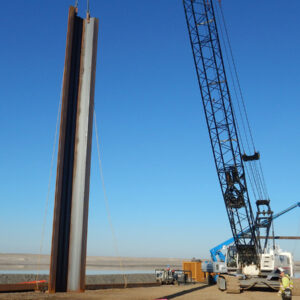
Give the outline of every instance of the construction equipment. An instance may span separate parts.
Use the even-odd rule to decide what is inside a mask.
[[[225,262],[225,256],[222,250],[228,246],[234,243],[234,238],[232,237],[227,240],[223,242],[211,249],[210,248],[210,253],[212,261],[215,262]],[[271,222],[272,221],[283,215],[288,212],[298,207],[300,207],[300,202],[298,202],[293,205],[290,206],[284,210],[272,216]],[[248,230],[249,229],[246,229],[246,234]],[[270,240],[273,237],[269,237]],[[275,239],[278,237],[274,237]]]
[[[175,284],[173,285],[181,284],[192,283],[191,271],[185,270],[178,270],[167,268],[165,269],[155,269],[155,273],[156,281],[160,283],[161,284]]]
[[[211,283],[213,279],[213,275],[212,271],[210,272],[203,270],[202,265],[202,260],[198,259],[193,259],[190,261],[184,261],[182,262],[182,266],[183,270],[188,272],[187,274],[190,281],[196,282],[200,282],[204,283],[211,284]]]
[[[255,218],[251,206],[246,179],[246,168],[244,161],[251,165],[261,158],[256,150],[252,139],[254,155],[246,155],[243,146],[234,111],[228,81],[226,75],[213,2],[212,0],[183,0],[183,3],[192,50],[202,101],[216,168],[219,181],[234,241],[234,246],[228,248],[227,265],[231,266],[218,278],[219,289],[232,293],[239,293],[242,288],[249,288],[253,286],[267,286],[277,289],[279,285],[278,279],[271,275],[280,262],[291,272],[293,263],[291,254],[272,248],[268,248],[268,241],[273,215],[265,186],[259,171],[252,172],[257,189],[256,204],[257,210]],[[264,239],[259,238],[264,235]]]

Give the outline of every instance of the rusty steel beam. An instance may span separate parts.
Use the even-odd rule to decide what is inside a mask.
[[[86,243],[87,229],[90,163],[92,131],[92,117],[94,97],[98,20],[94,18],[87,20],[78,17],[75,7],[70,7],[69,12],[62,94],[62,105],[59,142],[54,212],[49,284],[49,292],[84,291],[85,285]],[[93,27],[93,34],[92,39],[85,34]],[[76,269],[70,277],[70,271],[76,263]],[[85,78],[89,77],[88,84]]]
[[[68,23],[67,40],[63,81],[62,98],[62,105],[58,154],[57,170],[54,214],[53,223],[52,246],[50,268],[50,273],[49,288],[50,292],[66,291],[67,283],[68,256],[69,248],[70,216],[71,212],[72,182],[73,170],[74,147],[75,133],[75,126],[77,107],[77,103],[78,81],[79,75],[78,71],[80,63],[80,57],[82,26],[82,19],[78,18],[74,7],[70,7],[69,12]]]
[[[0,293],[13,292],[26,292],[39,290],[40,291],[44,291],[48,289],[48,284],[47,282],[45,283],[18,283],[12,284],[14,283],[8,284],[0,284]]]

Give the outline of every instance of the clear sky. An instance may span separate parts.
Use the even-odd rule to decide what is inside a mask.
[[[198,87],[183,9],[182,0],[90,0],[91,14],[100,19],[96,79],[95,106],[99,131],[104,177],[118,250],[114,245],[112,232],[108,222],[99,170],[95,134],[93,139],[89,214],[88,255],[116,256],[207,258],[209,249],[231,236],[230,229],[216,173]],[[39,253],[45,211],[52,151],[64,63],[68,8],[76,1],[63,0],[37,1],[14,0],[1,2],[0,34],[1,38],[0,57],[0,183],[1,212],[0,217],[0,252],[20,253]],[[291,0],[283,4],[281,0],[249,1],[222,0],[233,50],[256,144],[261,154],[264,172],[274,212],[278,212],[300,200],[299,112],[300,52],[300,0]],[[275,221],[275,234],[280,235],[300,235],[300,209],[298,208]],[[56,166],[55,160],[44,236],[43,253],[50,253]],[[300,242],[281,242],[281,248],[295,252],[296,259],[300,260]],[[85,16],[86,1],[79,1],[79,15]]]

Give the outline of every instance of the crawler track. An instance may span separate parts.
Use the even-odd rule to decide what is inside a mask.
[[[238,278],[234,276],[230,276],[226,275],[228,276],[224,276],[226,280],[226,288],[227,286],[226,292],[229,294],[239,294],[241,291],[240,282]]]

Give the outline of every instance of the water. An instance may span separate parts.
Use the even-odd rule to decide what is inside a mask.
[[[86,270],[86,275],[104,275],[123,274],[154,274],[154,269],[152,270],[134,270],[130,269],[132,270]],[[0,270],[0,274],[43,274],[47,275],[49,274],[49,270],[38,270],[40,271],[34,270]]]
[[[118,270],[87,270],[86,273],[86,275],[104,275],[121,274],[154,274],[154,270],[122,270],[124,271]]]

